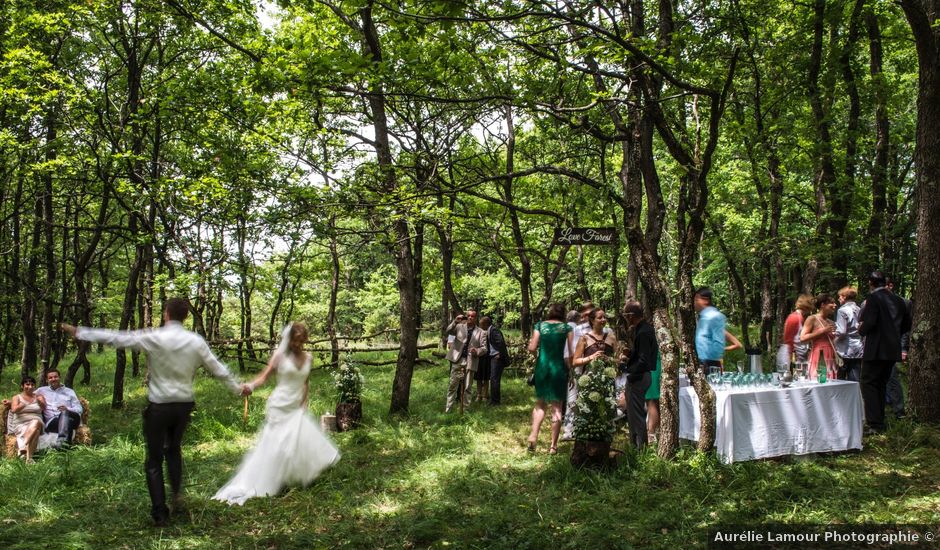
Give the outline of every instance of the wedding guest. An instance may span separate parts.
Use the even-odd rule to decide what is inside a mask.
[[[616,344],[616,338],[612,332],[603,330],[607,327],[607,316],[603,309],[595,308],[588,313],[588,319],[590,330],[584,333],[575,345],[575,352],[572,367],[582,369],[596,359],[606,357],[612,361],[614,357],[614,351]]]
[[[580,366],[575,366],[569,378],[566,398],[563,408],[563,431],[561,439],[567,441],[573,439],[574,419],[576,415],[575,406],[578,392],[577,379],[582,374]],[[578,323],[572,327],[572,348],[564,350],[564,357],[566,361],[571,361],[576,347],[583,334],[590,331],[589,315],[591,311],[595,309],[592,301],[584,301],[578,309],[579,314]],[[567,318],[571,320],[570,311]]]
[[[11,401],[11,421],[8,428],[15,435],[19,455],[25,459],[26,463],[34,463],[33,456],[37,450],[42,429],[42,417],[46,404],[45,399],[40,395],[35,394],[36,380],[30,376],[22,377],[21,386],[21,392],[13,397]]]
[[[549,453],[556,454],[562,419],[562,402],[567,395],[568,369],[571,361],[564,357],[564,349],[572,346],[571,328],[564,322],[565,314],[564,305],[555,303],[548,310],[547,320],[537,323],[527,348],[530,353],[538,353],[534,374],[536,402],[532,412],[532,429],[527,442],[530,453],[535,451],[541,425],[546,413],[546,402],[551,408],[551,439]]]
[[[828,294],[822,293],[817,296],[815,300],[816,314],[808,317],[805,321],[800,337],[802,342],[810,344],[808,377],[813,378],[817,376],[819,359],[822,355],[828,378],[837,378],[833,340],[836,327],[832,319],[836,310],[835,300]]]
[[[46,380],[49,385],[37,388],[36,393],[44,398],[47,405],[44,411],[45,432],[58,434],[58,447],[71,445],[74,434],[81,422],[82,406],[75,392],[71,389],[61,384],[60,375],[58,369],[49,369],[46,373]]]
[[[859,334],[864,337],[864,346],[862,368],[860,376],[867,428],[865,433],[880,432],[885,429],[884,417],[886,386],[894,364],[902,359],[902,335],[911,330],[911,314],[903,300],[886,288],[885,275],[880,271],[874,271],[869,276],[870,292],[860,313]]]
[[[726,344],[724,349],[725,353],[735,350],[741,349],[744,347],[738,338],[732,333],[726,329],[725,332],[725,336]]]
[[[476,370],[473,377],[476,382],[476,393],[475,402],[489,402],[489,383],[491,376],[491,361],[489,353],[489,345],[487,343],[485,352],[479,357]],[[488,335],[488,330],[483,325],[482,321],[485,317],[480,320],[480,328],[484,333]]]
[[[652,383],[651,372],[655,370],[658,345],[653,327],[645,318],[643,309],[639,302],[632,301],[625,304],[623,313],[634,330],[635,337],[630,357],[624,369],[627,374],[627,415],[631,442],[638,448],[644,447],[648,442],[648,435],[646,401],[646,395]]]
[[[795,309],[786,319],[784,324],[781,347],[778,353],[778,367],[788,367],[792,359],[799,362],[806,361],[808,356],[809,346],[800,340],[800,336],[805,319],[812,314],[816,299],[811,294],[800,294],[796,300]]]
[[[474,310],[468,310],[466,315],[460,314],[448,325],[446,332],[455,336],[454,342],[447,354],[447,359],[451,363],[450,378],[445,408],[445,412],[450,412],[459,396],[461,411],[469,405],[469,392],[474,373],[477,371],[480,357],[487,353],[486,333],[477,326],[478,313]]]
[[[235,394],[250,395],[251,391],[247,384],[241,384],[212,352],[204,339],[199,335],[184,328],[183,324],[189,313],[189,301],[182,298],[171,298],[165,302],[162,328],[131,331],[122,331],[61,325],[62,331],[78,340],[108,344],[118,348],[126,348],[146,352],[148,359],[148,403],[143,413],[143,429],[146,446],[145,474],[151,501],[151,516],[156,527],[166,527],[170,511],[167,506],[163,472],[164,460],[167,466],[175,511],[182,507],[182,440],[195,406],[193,383],[197,368],[201,366],[224,383]]]
[[[713,304],[713,292],[707,287],[701,287],[694,294],[694,307],[698,315],[695,337],[696,352],[701,366],[707,373],[708,367],[714,366],[721,367],[725,346],[726,339],[725,335],[726,317]]]
[[[888,380],[886,390],[886,403],[891,409],[897,419],[905,418],[905,402],[903,388],[900,379],[900,363],[895,363],[891,370],[891,374]],[[899,297],[905,304],[908,314],[912,314],[912,305],[911,301],[901,296],[895,292],[895,284],[891,276],[886,276],[886,288]],[[909,348],[910,336],[910,330],[901,335],[901,362],[906,361]]]
[[[566,321],[572,329],[576,327],[580,320],[581,316],[577,310],[569,310],[566,316]]]
[[[492,322],[492,318],[488,316],[484,316],[481,320],[481,328],[486,332],[487,338],[488,356],[490,364],[490,382],[489,405],[499,405],[501,402],[501,379],[503,372],[510,362],[510,358],[503,334]]]
[[[863,342],[858,330],[858,324],[860,307],[856,303],[857,291],[854,287],[848,286],[841,289],[838,293],[840,305],[836,313],[834,340],[836,351],[843,359],[843,366],[839,373],[839,379],[843,379],[858,382],[860,373],[863,350]]]

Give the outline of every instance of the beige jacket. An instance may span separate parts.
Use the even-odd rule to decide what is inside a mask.
[[[462,364],[466,361],[467,368],[471,371],[475,372],[477,370],[479,358],[488,353],[487,336],[487,332],[482,329],[478,326],[474,327],[472,334],[468,335],[468,327],[466,323],[457,323],[455,319],[447,328],[447,333],[455,335],[455,339],[447,355],[447,359],[454,364]],[[467,356],[463,361],[459,357],[469,336],[470,340]]]

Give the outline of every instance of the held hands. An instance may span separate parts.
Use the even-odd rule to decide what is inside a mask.
[[[243,397],[247,397],[252,394],[253,391],[251,385],[247,383],[243,383],[241,386],[242,390],[241,389],[241,394]]]

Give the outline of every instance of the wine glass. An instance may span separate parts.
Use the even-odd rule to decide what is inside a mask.
[[[717,366],[708,366],[708,374],[707,378],[710,383],[714,385],[720,380],[720,368]]]

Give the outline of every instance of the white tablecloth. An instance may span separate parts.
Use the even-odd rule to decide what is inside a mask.
[[[745,390],[720,390],[716,392],[716,449],[721,460],[726,463],[786,455],[795,455],[862,448],[863,406],[858,382],[834,380],[823,384],[804,382],[788,388],[752,388]],[[690,386],[679,390],[680,417],[679,438],[698,441],[701,426],[698,397]]]

